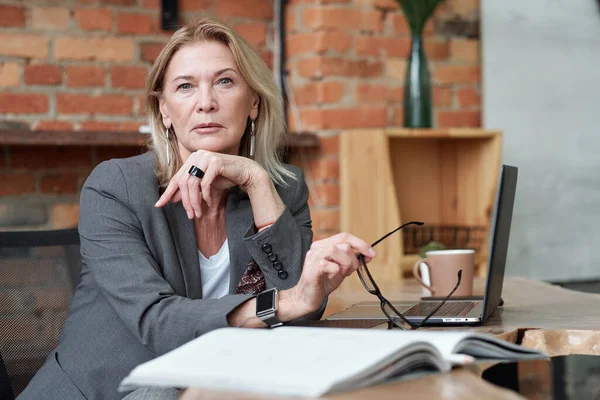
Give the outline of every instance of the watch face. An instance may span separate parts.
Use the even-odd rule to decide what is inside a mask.
[[[275,292],[273,291],[269,293],[260,294],[262,295],[257,296],[257,310],[265,311],[274,308],[274,302]]]

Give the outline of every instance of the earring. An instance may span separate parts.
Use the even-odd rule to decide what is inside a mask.
[[[169,138],[169,128],[167,128],[166,131],[166,149],[167,165],[170,165],[170,155]]]
[[[255,126],[255,121],[253,118],[251,121],[251,130],[250,145],[250,149],[249,153],[250,157],[254,157],[255,151],[255,133],[256,135]]]

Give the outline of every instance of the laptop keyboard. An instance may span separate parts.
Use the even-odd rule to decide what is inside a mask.
[[[432,316],[464,316],[478,304],[478,302],[468,301],[448,301]],[[439,305],[439,302],[435,301],[429,301],[425,302],[421,302],[416,304],[403,313],[406,316],[427,316],[433,309]]]

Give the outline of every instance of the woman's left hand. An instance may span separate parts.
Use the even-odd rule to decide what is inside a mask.
[[[201,216],[201,202],[204,201],[210,208],[213,204],[213,194],[218,194],[234,186],[238,185],[247,192],[254,186],[269,179],[267,172],[256,162],[246,157],[236,156],[202,150],[198,150],[188,157],[181,168],[171,179],[165,191],[154,207],[162,207],[169,202],[182,202],[190,219]],[[204,172],[204,176],[200,178],[190,175],[189,171],[192,166],[196,166]]]

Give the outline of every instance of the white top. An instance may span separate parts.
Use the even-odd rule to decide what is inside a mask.
[[[199,250],[199,260],[202,285],[202,298],[206,299],[208,298],[217,299],[229,294],[230,272],[230,262],[228,244],[228,240],[226,239],[220,250],[213,256],[206,258]]]

